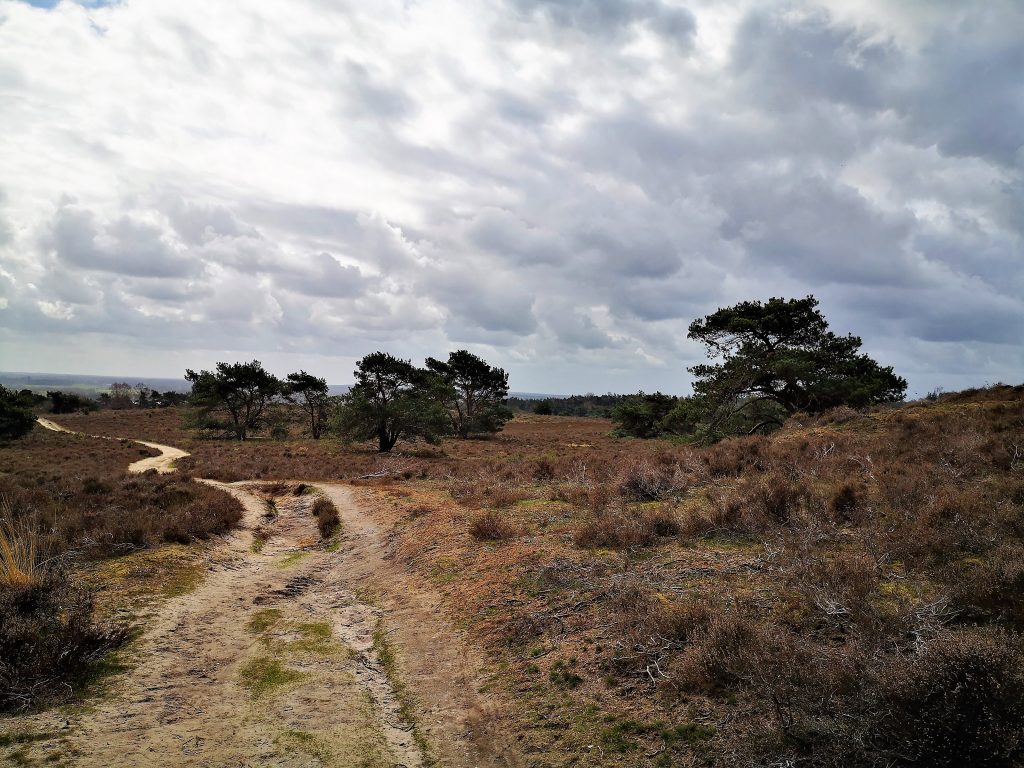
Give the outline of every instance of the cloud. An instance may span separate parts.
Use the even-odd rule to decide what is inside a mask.
[[[52,250],[58,260],[68,266],[90,271],[100,271],[142,277],[181,277],[194,273],[198,265],[184,254],[176,251],[157,224],[124,214],[111,221],[98,222],[93,211],[66,200],[60,204],[43,239],[43,246]]]
[[[0,331],[22,351],[11,367],[59,369],[68,359],[87,359],[94,370],[177,375],[182,360],[248,354],[304,365],[312,354],[332,381],[348,381],[354,358],[380,347],[415,359],[465,345],[509,370],[515,390],[688,389],[685,368],[703,355],[685,336],[689,320],[740,299],[815,293],[837,330],[863,335],[867,347],[910,378],[913,390],[990,381],[1019,370],[1024,313],[1024,97],[1024,8],[1011,0],[965,3],[812,0],[731,0],[714,4],[667,0],[530,0],[264,4],[152,3],[127,0],[102,6],[64,1],[44,10],[18,1],[0,6],[0,162],[4,170],[0,215]]]

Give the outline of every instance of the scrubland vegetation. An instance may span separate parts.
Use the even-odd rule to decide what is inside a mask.
[[[614,401],[611,419],[512,414],[506,409],[507,374],[464,351],[419,367],[380,352],[359,360],[353,390],[335,401],[324,382],[302,371],[278,381],[255,362],[190,373],[193,409],[108,410],[62,417],[67,427],[95,434],[162,441],[189,450],[174,478],[120,474],[137,445],[111,439],[81,451],[78,437],[37,432],[0,451],[7,524],[0,538],[3,708],[42,702],[125,635],[94,620],[91,597],[73,576],[77,564],[164,542],[187,542],[226,530],[240,518],[237,502],[185,478],[347,480],[363,489],[362,503],[389,529],[391,555],[442,597],[446,612],[486,651],[494,673],[485,687],[511,704],[523,753],[531,765],[712,766],[1016,766],[1024,760],[1024,387],[998,386],[901,403],[906,382],[859,352],[860,339],[833,335],[810,297],[796,301],[746,302],[694,322],[691,331],[721,363],[693,367],[696,393],[688,399],[646,394]],[[323,541],[334,536],[341,520],[335,506],[320,496],[310,505]],[[307,488],[280,483],[262,486],[272,496]]]
[[[265,477],[351,480],[367,489],[366,502],[395,521],[395,555],[445,596],[449,613],[489,650],[500,669],[491,685],[518,701],[525,753],[540,766],[600,761],[612,765],[1015,765],[1022,759],[1024,691],[1020,636],[1024,621],[1024,388],[998,387],[865,410],[839,407],[815,416],[797,414],[775,433],[728,439],[707,447],[613,437],[609,420],[522,415],[487,440],[456,440],[381,456],[374,447],[303,438],[298,425],[289,439],[238,442],[202,440],[181,427],[181,411],[107,413],[67,418],[66,424],[131,436],[156,435],[193,453],[178,464],[184,473],[230,480]]]
[[[93,590],[87,584],[86,574],[94,564],[168,542],[188,542],[226,531],[242,517],[239,504],[227,495],[178,476],[125,474],[128,463],[156,452],[127,441],[101,440],[36,429],[18,442],[0,447],[0,489],[2,528],[0,532],[0,710],[20,709],[66,699],[86,680],[98,660],[127,637],[129,627],[98,617]]]
[[[571,456],[554,452],[573,431],[557,432],[552,419],[511,424],[507,437],[549,429],[544,447],[508,461],[498,453],[455,476],[420,485],[391,483],[395,507],[411,509],[402,523],[401,556],[449,594],[452,605],[510,668],[501,680],[524,704],[530,747],[539,764],[603,761],[623,765],[1017,765],[1024,757],[1024,653],[1019,634],[1024,624],[1024,453],[1024,388],[998,388],[865,413],[840,408],[816,418],[796,417],[775,435],[732,439],[708,448],[679,447],[662,441],[634,443],[628,455],[617,454],[618,442],[594,436]]]

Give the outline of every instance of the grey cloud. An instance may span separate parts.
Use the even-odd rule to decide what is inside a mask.
[[[585,349],[598,349],[615,346],[611,337],[597,326],[589,315],[569,307],[560,308],[552,306],[544,311],[543,316],[544,324],[556,335],[560,342],[571,347],[577,347]]]
[[[14,153],[1,157],[8,195],[0,210],[0,257],[9,280],[4,325],[26,335],[80,331],[199,349],[328,350],[357,356],[378,345],[409,355],[457,344],[475,345],[511,370],[515,387],[542,390],[545,372],[556,371],[560,389],[686,385],[685,365],[701,355],[684,337],[689,320],[738,299],[816,293],[838,330],[856,332],[923,388],[974,367],[978,383],[1019,358],[1024,277],[1024,177],[1021,161],[1023,14],[1016,4],[849,4],[830,17],[814,0],[738,1],[724,14],[704,3],[513,0],[458,5],[460,46],[421,19],[433,11],[428,0],[378,9],[358,4],[328,9],[330,24],[294,5],[285,24],[274,6],[231,6],[251,40],[203,27],[169,5],[166,18],[105,12],[112,31],[102,50],[41,58],[0,24],[0,88],[18,111],[1,123],[13,146],[38,146],[39,161]],[[98,77],[114,66],[125,81],[118,105],[107,114],[65,87],[74,69]],[[173,83],[182,95],[173,105],[138,98],[146,86]],[[284,110],[305,131],[297,137],[259,119]],[[132,47],[158,32],[167,50]],[[83,200],[46,210],[65,189]],[[57,107],[64,125],[82,126],[73,136],[53,125]]]
[[[345,68],[346,93],[343,110],[345,117],[361,119],[367,117],[388,121],[396,121],[405,118],[415,110],[415,102],[400,89],[383,84],[368,68],[358,63],[350,61]]]
[[[344,266],[328,253],[323,252],[309,256],[299,267],[280,270],[274,277],[275,285],[309,296],[340,298],[357,296],[366,289],[367,282],[358,268],[351,266]]]
[[[887,86],[883,75],[892,65],[897,54],[891,47],[872,42],[854,29],[835,26],[823,11],[804,16],[763,11],[750,14],[741,25],[733,44],[732,65],[735,72],[746,81],[746,96],[789,109],[803,104],[811,98],[842,103],[861,108],[879,108],[883,102],[881,90]]]
[[[680,268],[682,261],[670,239],[661,231],[636,228],[632,231],[623,231],[605,222],[596,222],[576,232],[576,241],[594,261],[593,268],[605,270],[614,274],[639,278],[666,277],[675,273]]]
[[[905,285],[925,276],[912,256],[904,248],[904,241],[912,230],[914,219],[907,215],[887,215],[875,209],[853,189],[816,176],[778,179],[769,177],[750,184],[740,190],[729,190],[722,201],[731,214],[722,224],[723,237],[740,239],[748,253],[751,268],[778,267],[804,279],[819,282],[835,281],[844,283]]]
[[[1009,29],[1016,29],[1016,37],[995,46],[973,39],[967,22],[960,28],[949,31],[930,43],[923,53],[911,83],[902,94],[912,127],[911,140],[921,144],[935,142],[944,154],[983,157],[1004,165],[1020,167],[1024,142],[1024,46],[1024,21],[1019,18]]]
[[[196,263],[186,255],[174,251],[165,239],[164,234],[156,225],[145,221],[137,221],[124,214],[110,223],[100,224],[90,210],[65,202],[58,209],[44,238],[45,244],[53,249],[60,260],[68,264],[87,269],[143,277],[178,277],[194,274],[197,269]]]
[[[4,246],[12,241],[12,233],[10,227],[3,214],[2,208],[5,202],[6,195],[3,189],[0,187],[0,247]]]
[[[692,44],[696,29],[696,21],[692,13],[685,8],[660,2],[656,0],[628,0],[621,2],[611,2],[604,0],[513,0],[513,4],[524,15],[541,17],[560,27],[607,39],[617,38],[627,33],[634,24],[645,22],[655,31],[680,48],[688,49]]]
[[[425,275],[424,286],[426,292],[437,300],[457,322],[471,327],[476,326],[486,332],[518,336],[528,335],[536,328],[537,322],[532,310],[534,300],[530,293],[519,286],[508,275],[485,274],[467,263],[461,270],[434,271]]]
[[[279,232],[310,239],[333,241],[350,241],[359,235],[358,211],[331,207],[272,201],[245,201],[239,206],[241,219],[248,221],[258,221],[263,230],[272,229]]]
[[[160,208],[165,213],[180,237],[189,244],[198,245],[217,237],[259,237],[258,233],[253,227],[240,224],[233,212],[225,206],[196,203],[187,201],[179,194],[168,192],[161,196]]]
[[[532,226],[508,210],[494,208],[485,208],[479,211],[469,226],[467,234],[475,245],[525,264],[535,264],[539,263],[556,264],[564,261],[568,255],[565,245],[552,233],[536,226]]]

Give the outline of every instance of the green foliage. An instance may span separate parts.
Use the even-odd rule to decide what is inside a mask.
[[[544,399],[537,402],[533,409],[533,413],[537,415],[553,415],[554,412],[551,399]]]
[[[706,409],[705,421],[712,433],[726,433],[725,425],[736,421],[739,413],[765,403],[773,404],[748,431],[753,432],[768,426],[780,424],[784,416],[799,411],[817,413],[841,405],[860,407],[901,400],[906,390],[906,381],[859,351],[862,339],[853,335],[837,336],[831,332],[812,295],[803,299],[787,300],[773,297],[766,302],[748,301],[724,308],[690,324],[688,336],[707,345],[709,357],[723,359],[719,364],[701,364],[688,369],[695,376],[694,391]]]
[[[450,433],[452,423],[450,415],[441,403],[447,394],[449,385],[432,372],[417,368],[410,363],[383,352],[374,352],[359,360],[354,375],[357,382],[348,393],[341,397],[335,420],[336,429],[345,440],[377,440],[380,453],[390,452],[399,439],[413,440],[421,438],[429,442],[436,442],[444,435]]]
[[[817,413],[841,405],[856,408],[903,399],[907,382],[859,351],[862,340],[852,335],[840,337],[830,332],[813,296],[797,300],[771,299],[767,302],[747,301],[718,311],[689,325],[689,338],[705,343],[710,358],[722,358],[721,363],[696,365],[688,370],[695,375],[694,396],[677,398],[658,393],[629,396],[611,410],[619,434],[640,437],[677,435],[701,442],[713,441],[729,435],[748,434],[780,426],[788,416],[798,411]]]
[[[283,394],[288,401],[299,404],[308,419],[311,435],[314,439],[318,439],[322,436],[326,423],[328,409],[333,399],[329,394],[328,386],[325,379],[318,378],[302,370],[288,375],[283,385]]]
[[[502,369],[493,367],[477,356],[465,350],[459,350],[449,354],[447,362],[427,357],[426,367],[448,386],[436,390],[451,419],[454,433],[464,439],[473,433],[497,432],[512,416],[512,412],[504,405],[508,395],[508,374]]]
[[[624,400],[612,410],[612,419],[617,425],[617,432],[622,435],[644,438],[656,437],[664,431],[664,421],[677,405],[678,398],[660,393],[646,394],[641,392]]]
[[[22,437],[32,430],[35,424],[35,417],[31,410],[31,400],[0,385],[0,442],[10,441]]]
[[[217,363],[215,372],[187,370],[185,378],[192,383],[192,392],[189,402],[198,410],[193,423],[199,426],[225,429],[241,440],[245,440],[250,432],[260,429],[266,422],[267,408],[282,391],[282,382],[264,369],[259,360],[246,363]]]
[[[506,404],[512,411],[526,413],[536,413],[547,415],[608,418],[615,407],[631,396],[608,393],[603,395],[589,394],[562,397],[549,397],[539,401],[533,398],[511,397],[507,399]]]
[[[47,391],[47,397],[51,402],[51,412],[55,414],[63,414],[93,411],[98,407],[95,401],[77,394],[67,393],[60,391]]]

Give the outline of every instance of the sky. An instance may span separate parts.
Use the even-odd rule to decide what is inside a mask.
[[[172,377],[222,361],[258,359],[279,376],[302,368],[340,384],[350,382],[355,359],[378,348],[417,362],[465,347],[509,371],[512,390],[540,392],[689,391],[688,367],[704,360],[703,347],[685,338],[690,321],[740,300],[815,295],[835,331],[862,336],[865,351],[909,380],[911,395],[1024,378],[1024,3],[1014,0],[795,0],[636,0],[260,0],[125,0],[115,3],[0,0],[0,370]]]

